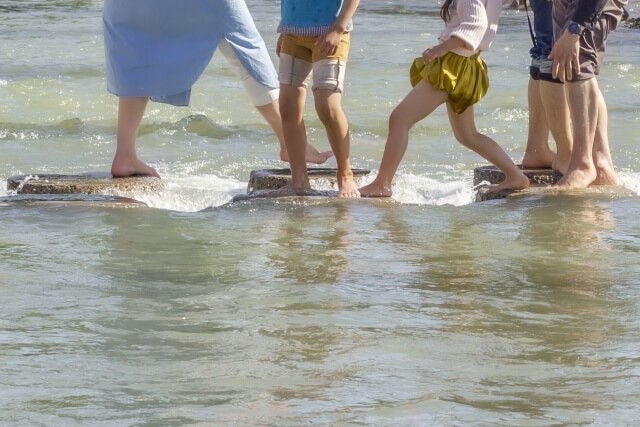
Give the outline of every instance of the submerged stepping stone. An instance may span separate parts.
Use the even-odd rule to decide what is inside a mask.
[[[281,169],[271,169],[255,170],[251,171],[248,185],[247,194],[250,195],[265,190],[276,190],[288,185],[291,181],[291,171],[288,167]],[[333,190],[338,190],[336,179],[336,169],[328,168],[308,168],[308,175],[312,187],[322,182],[331,186]],[[352,169],[357,186],[359,185],[363,177],[368,176],[371,170],[361,169]]]
[[[64,204],[78,204],[96,206],[112,207],[116,206],[121,207],[146,207],[146,204],[137,200],[125,197],[93,194],[20,194],[20,195],[0,197],[0,206],[7,206],[19,204],[36,205],[53,203]]]
[[[552,169],[524,169],[521,165],[517,165],[529,179],[532,185],[551,185],[557,183],[562,176],[560,173]],[[473,185],[476,186],[484,182],[488,182],[491,184],[498,184],[505,179],[504,173],[496,167],[491,165],[474,168],[474,176]]]
[[[328,190],[330,191],[308,190],[294,194],[282,192],[277,190],[260,190],[250,194],[235,196],[226,206],[234,205],[240,203],[274,203],[316,205],[322,204],[363,203],[371,204],[379,206],[386,206],[400,204],[390,197],[372,198],[363,197],[359,198],[342,198],[338,197],[338,191]]]
[[[596,196],[603,196],[615,198],[636,198],[639,196],[632,191],[622,186],[592,186],[582,189],[567,189],[546,185],[535,184],[523,190],[516,191],[514,190],[504,190],[496,192],[490,192],[491,187],[487,186],[482,186],[476,190],[476,202],[482,202],[503,199],[515,199],[520,197],[533,196],[587,196],[591,197]]]
[[[89,173],[76,175],[48,174],[37,174],[14,176],[7,179],[7,190],[14,191],[18,194],[98,194],[111,191],[126,192],[148,192],[161,191],[164,187],[160,178],[149,176],[137,176],[122,178],[114,178],[108,173]]]

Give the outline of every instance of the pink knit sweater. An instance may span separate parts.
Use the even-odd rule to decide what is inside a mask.
[[[455,0],[450,10],[450,20],[445,23],[445,28],[439,36],[439,40],[443,42],[454,36],[459,38],[466,42],[467,46],[452,50],[456,54],[467,57],[471,56],[480,51],[488,50],[496,34],[498,25],[498,18],[505,0]]]

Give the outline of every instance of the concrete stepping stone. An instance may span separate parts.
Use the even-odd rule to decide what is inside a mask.
[[[7,179],[7,190],[14,191],[18,194],[97,194],[115,191],[122,192],[150,192],[161,191],[164,187],[160,178],[149,176],[137,176],[122,178],[114,178],[108,173],[88,173],[75,175],[51,174],[35,174],[14,176]]]
[[[529,179],[531,184],[551,185],[557,183],[562,176],[560,173],[552,169],[523,169],[521,165],[517,165]],[[474,176],[473,185],[476,186],[483,182],[487,182],[490,184],[498,184],[504,180],[505,176],[503,172],[493,165],[483,166],[474,169]]]
[[[251,171],[248,185],[247,194],[249,195],[266,190],[276,190],[288,185],[291,181],[291,172],[289,168],[271,169],[255,170]],[[321,183],[331,186],[332,190],[338,190],[336,179],[336,169],[328,168],[309,168],[308,171],[309,180],[312,187],[316,186]],[[362,169],[353,169],[354,178],[357,185],[360,185],[363,177],[369,176],[370,170]]]

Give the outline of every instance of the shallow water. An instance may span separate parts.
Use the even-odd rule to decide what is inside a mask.
[[[228,205],[233,196],[245,192],[250,170],[285,165],[278,160],[277,140],[250,106],[226,62],[217,56],[194,90],[193,106],[186,110],[151,104],[139,144],[142,157],[159,168],[168,189],[158,195],[134,195],[150,207],[0,200],[0,290],[5,302],[0,320],[0,424],[13,426],[58,425],[124,426],[137,425],[635,425],[639,419],[640,233],[640,165],[638,151],[640,33],[623,27],[611,37],[608,61],[599,80],[610,109],[610,136],[614,159],[626,189],[531,196],[486,203],[472,203],[472,168],[486,162],[454,143],[443,111],[416,127],[396,183],[394,200],[263,200]],[[114,150],[116,99],[105,92],[99,1],[0,1],[0,178],[29,173],[75,173],[107,170]],[[376,169],[382,153],[388,114],[408,90],[406,66],[438,34],[437,8],[424,2],[368,0],[357,17],[344,106],[353,128],[353,166]],[[493,136],[517,160],[521,157],[526,137],[527,28],[524,13],[506,10],[495,46],[486,55],[493,87],[477,110],[477,125]],[[277,3],[258,0],[248,2],[269,45],[275,42]],[[311,109],[307,115],[311,141],[321,148],[329,147]]]

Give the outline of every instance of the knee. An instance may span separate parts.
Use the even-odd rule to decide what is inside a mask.
[[[476,131],[472,132],[473,131],[462,131],[454,129],[453,131],[455,139],[462,145],[468,148],[472,148],[477,138],[480,134]]]
[[[334,105],[329,103],[316,100],[315,106],[318,116],[322,123],[326,125],[329,124],[334,123],[341,117],[342,111],[340,105]]]
[[[398,108],[395,108],[392,112],[389,117],[388,124],[390,129],[404,129],[409,130],[415,123],[410,122],[407,118],[406,114]]]

